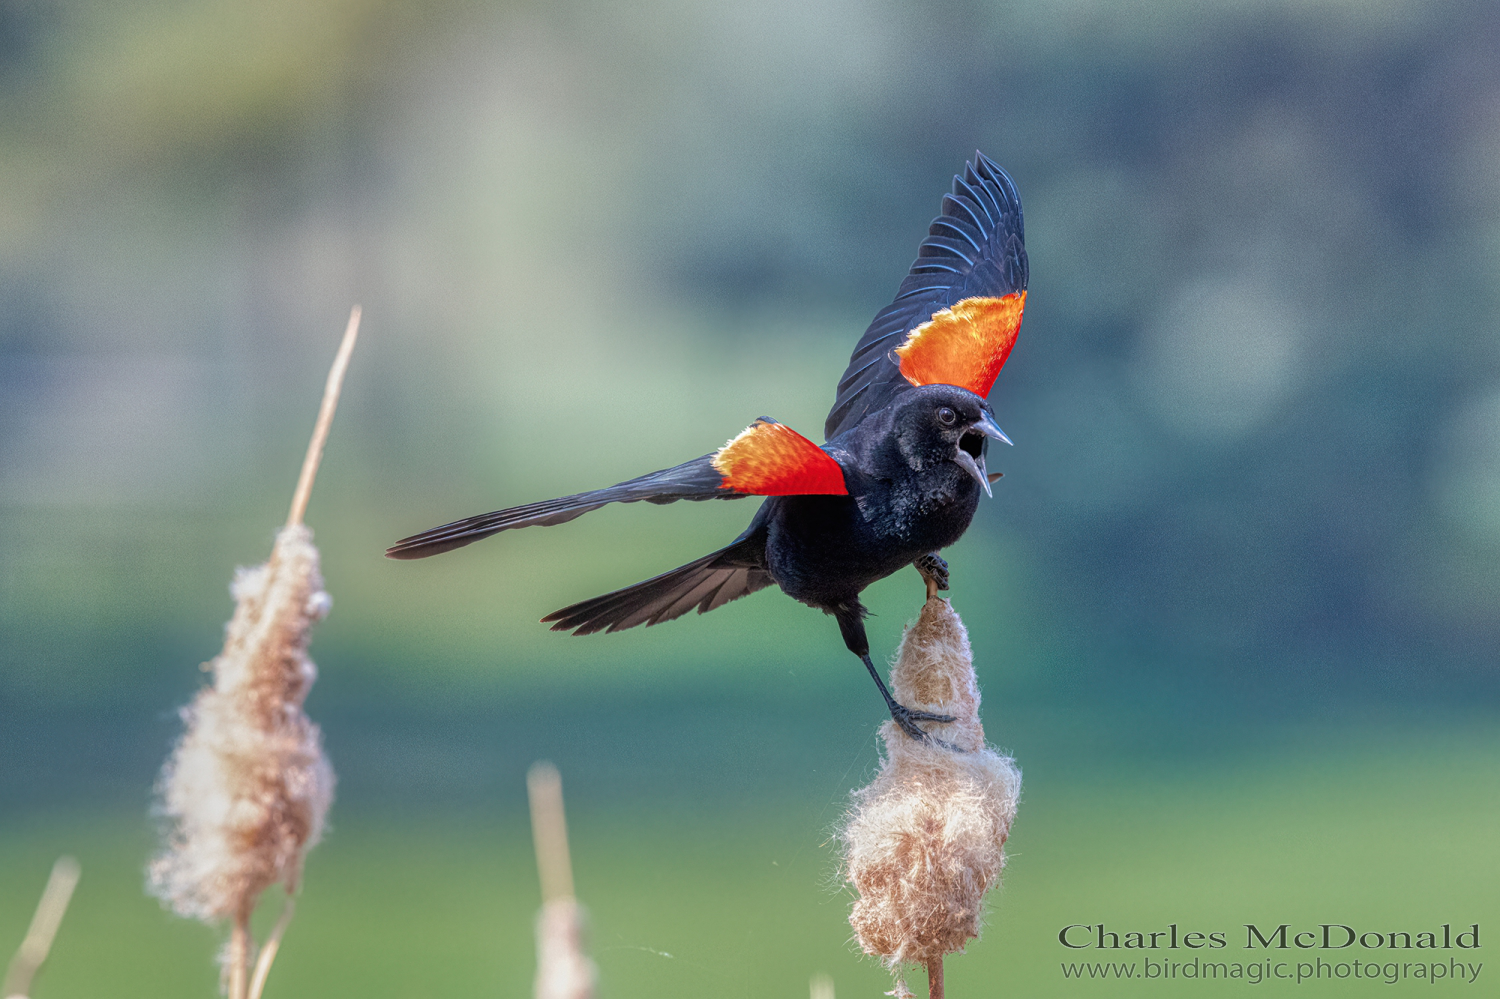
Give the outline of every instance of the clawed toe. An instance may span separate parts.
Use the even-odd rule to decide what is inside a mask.
[[[892,705],[892,718],[907,736],[915,740],[957,752],[957,747],[926,732],[917,725],[916,721],[927,721],[946,724],[955,721],[953,716],[913,710],[897,703]]]
[[[933,591],[949,591],[949,566],[935,551],[916,560],[913,564],[917,569],[929,586],[930,596]]]
[[[892,696],[874,665],[867,648],[854,650],[861,659],[884,699],[895,723],[910,738],[956,752],[963,752],[959,748],[945,741],[936,738],[919,727],[916,721],[927,721],[942,724],[955,722],[954,716],[924,711],[915,711],[901,704]]]
[[[906,735],[918,741],[926,741],[929,737],[908,715],[893,714],[893,719]]]

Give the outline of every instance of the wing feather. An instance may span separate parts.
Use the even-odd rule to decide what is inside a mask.
[[[979,152],[966,167],[962,176],[955,176],[952,192],[942,197],[942,216],[935,220],[893,302],[879,311],[850,356],[850,364],[839,381],[836,398],[825,425],[825,438],[831,440],[861,421],[869,413],[883,408],[910,386],[888,354],[905,340],[905,335],[939,311],[969,297],[1001,297],[1026,288],[1028,273],[1021,202],[1012,180],[1001,167]]]
[[[567,522],[609,503],[645,501],[660,504],[684,500],[735,499],[749,494],[724,487],[723,477],[712,465],[713,455],[705,455],[686,463],[642,476],[606,488],[525,505],[467,518],[403,539],[387,550],[386,556],[398,559],[416,559],[438,554],[469,544],[505,530],[534,526],[551,526]]]

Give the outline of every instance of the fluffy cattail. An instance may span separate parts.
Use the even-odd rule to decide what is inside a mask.
[[[166,822],[164,849],[148,865],[149,889],[178,914],[210,922],[233,920],[225,970],[231,999],[245,999],[251,947],[248,921],[263,891],[280,882],[288,894],[288,907],[262,953],[249,994],[258,995],[286,924],[307,851],[319,840],[333,793],[334,774],[323,752],[320,731],[302,709],[317,672],[307,653],[312,628],[330,609],[311,532],[301,521],[358,325],[356,308],[333,367],[287,525],[278,533],[268,562],[236,573],[231,589],[236,605],[222,652],[206,666],[214,680],[182,712],[186,730],[164,765],[158,784],[159,812]]]
[[[543,904],[537,919],[537,968],[534,991],[535,999],[592,999],[597,978],[597,969],[584,950],[585,913],[575,899],[568,846],[560,774],[550,762],[537,762],[528,773],[528,791]]]
[[[947,601],[933,594],[903,638],[890,681],[896,698],[910,707],[955,716],[954,723],[929,726],[939,743],[913,741],[888,720],[882,728],[887,753],[874,783],[856,793],[841,834],[845,875],[858,893],[849,921],[864,952],[879,956],[892,972],[907,964],[923,964],[928,968],[931,996],[941,996],[942,956],[959,951],[980,932],[984,895],[997,883],[1005,860],[1003,847],[1016,811],[1021,779],[1014,761],[987,748],[978,712],[980,701],[966,629]],[[898,981],[896,994],[906,993],[905,983]]]
[[[264,889],[280,881],[294,891],[305,852],[318,840],[332,793],[333,774],[323,754],[319,730],[301,709],[317,671],[306,653],[311,628],[330,608],[310,530],[300,525],[279,531],[269,562],[237,573],[231,589],[237,603],[222,653],[211,662],[214,686],[203,689],[183,712],[186,730],[164,767],[160,783],[161,813],[173,822],[166,849],[150,864],[151,888],[180,915],[211,921],[247,915]]]

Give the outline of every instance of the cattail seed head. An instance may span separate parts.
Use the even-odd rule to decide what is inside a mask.
[[[323,586],[311,531],[299,523],[280,530],[268,563],[238,571],[231,588],[236,604],[222,653],[211,662],[213,685],[202,690],[182,713],[187,728],[166,762],[158,783],[159,813],[166,821],[165,846],[148,868],[150,890],[179,914],[211,922],[226,918],[247,918],[263,890],[280,881],[289,893],[296,889],[306,852],[319,840],[332,795],[335,776],[322,751],[320,731],[301,709],[317,673],[307,651],[312,626],[327,614],[331,601]]]
[[[951,724],[923,724],[947,746],[911,739],[889,720],[881,729],[887,751],[877,778],[857,793],[841,834],[845,875],[858,893],[849,921],[864,952],[879,956],[891,970],[908,963],[928,964],[959,950],[980,932],[984,895],[997,883],[1005,860],[1003,847],[1016,812],[1021,776],[1013,761],[986,747],[978,712],[980,700],[966,630],[947,600],[933,596],[904,636],[890,680],[896,699],[910,708],[955,716]]]

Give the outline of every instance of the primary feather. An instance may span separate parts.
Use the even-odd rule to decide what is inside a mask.
[[[978,151],[974,162],[966,165],[963,175],[954,177],[953,192],[942,199],[942,215],[935,220],[893,302],[878,313],[852,353],[850,363],[838,385],[836,399],[825,425],[825,439],[832,440],[912,387],[889,356],[892,349],[902,344],[911,330],[929,320],[937,312],[970,297],[1000,297],[1027,289],[1028,270],[1021,203],[1013,183],[1004,170]]]

